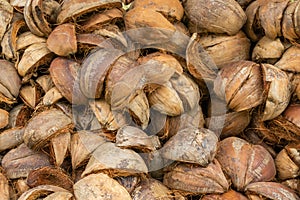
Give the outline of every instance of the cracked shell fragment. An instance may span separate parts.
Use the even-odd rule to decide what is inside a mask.
[[[82,175],[83,176],[94,172],[101,171],[105,172],[106,171],[111,171],[113,176],[124,175],[129,176],[127,175],[132,175],[142,173],[147,173],[148,171],[147,167],[144,161],[139,154],[132,150],[126,149],[122,149],[118,147],[113,143],[108,142],[101,145],[93,152],[91,157]]]
[[[132,193],[132,199],[135,200],[147,199],[148,200],[157,200],[155,199],[166,200],[173,199],[172,191],[169,189],[159,181],[151,178],[143,180],[141,182],[135,189]]]
[[[286,73],[283,71],[272,65],[268,64],[262,64],[262,68],[265,75],[264,77],[266,82],[270,83],[267,98],[265,105],[264,112],[262,116],[262,120],[264,121],[273,119],[278,116],[285,110],[289,103],[291,94],[290,95],[291,85],[289,79]]]
[[[117,200],[131,200],[130,194],[128,193],[126,189],[122,186],[115,180],[111,178],[107,175],[105,174],[99,173],[97,174],[92,174],[82,179],[75,183],[73,187],[74,191],[75,198],[78,199],[100,200],[108,200],[112,199]]]
[[[83,130],[78,132],[77,132],[71,136],[71,145],[70,149],[72,164],[72,168],[75,169],[84,163],[84,161],[88,160],[89,159],[91,155],[98,146],[102,145],[105,141],[105,139],[101,137],[94,133]]]
[[[45,154],[41,152],[37,152],[30,149],[23,143],[24,144],[22,144],[16,148],[9,151],[3,158],[2,163],[1,161],[2,166],[6,173],[6,176],[11,179],[21,178],[23,177],[27,177],[30,171],[44,166],[48,166],[50,165],[49,161],[49,157]]]
[[[143,152],[153,151],[161,147],[160,141],[159,141],[158,137],[154,135],[148,136],[145,132],[140,129],[133,126],[124,126],[119,129],[118,129],[116,137],[116,145],[119,147],[134,149],[137,149]]]
[[[52,53],[47,47],[46,43],[35,43],[26,48],[26,49],[20,61],[17,66],[18,71],[19,75],[24,76],[28,73],[34,71],[35,69],[36,68],[43,64],[47,63],[52,57]]]
[[[163,157],[169,159],[178,161],[198,164],[202,166],[207,166],[214,158],[215,154],[217,150],[217,145],[218,139],[214,132],[204,128],[189,127],[179,131],[179,132],[166,142],[162,149]]]
[[[279,183],[273,182],[256,182],[258,183],[253,183],[249,185],[245,188],[246,192],[247,193],[256,194],[261,197],[264,198],[268,199],[281,200],[298,200],[300,199],[298,195],[291,189]]]
[[[73,19],[79,16],[97,9],[111,8],[115,7],[119,8],[122,6],[121,1],[121,0],[75,0],[65,0],[61,8],[61,12],[58,14],[57,19],[57,23],[60,24],[65,22],[73,18]]]
[[[83,61],[79,76],[80,86],[80,88],[82,92],[86,97],[91,98],[100,98],[102,91],[104,88],[104,82],[108,72],[110,68],[119,57],[124,53],[119,50],[110,48],[103,48],[105,49],[100,49],[92,53]]]
[[[40,196],[41,197],[45,197],[43,196],[47,195],[58,192],[66,192],[70,193],[68,191],[62,188],[56,186],[50,185],[42,185],[35,187],[25,192],[20,196],[18,200],[38,200]]]
[[[73,126],[72,121],[71,119],[60,110],[56,109],[51,109],[42,112],[33,117],[28,123],[25,128],[24,135],[24,141],[27,146],[34,149],[39,149],[43,147],[50,139],[61,133],[65,131],[67,131]]]
[[[187,192],[194,195],[198,194],[219,193],[223,193],[229,189],[229,185],[218,161],[214,160],[206,167],[200,167],[199,165],[185,164],[184,163],[176,165],[173,169],[165,174],[163,180],[164,185],[174,190],[178,190],[183,192]]]
[[[0,100],[7,103],[13,103],[15,102],[20,90],[21,84],[21,80],[13,64],[13,63],[10,62],[5,60],[0,60]]]
[[[3,200],[9,200],[10,198],[9,188],[9,184],[7,179],[1,172],[0,175],[0,199]]]
[[[13,7],[5,0],[0,0],[0,32],[0,42],[6,31],[9,24],[13,17]]]

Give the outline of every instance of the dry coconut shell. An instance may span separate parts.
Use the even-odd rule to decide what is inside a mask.
[[[38,114],[31,118],[27,125],[26,125],[24,133],[24,141],[27,146],[34,149],[39,149],[45,146],[46,143],[52,138],[58,135],[59,134],[69,130],[69,129],[73,127],[72,120],[66,115],[65,115],[63,111],[53,108],[52,109],[44,111]]]
[[[231,136],[237,136],[241,133],[242,133],[245,128],[249,125],[251,117],[249,112],[250,111],[246,110],[245,111],[237,112],[230,112],[223,115],[213,116],[206,118],[206,124],[209,129],[213,131],[222,138],[228,137]]]
[[[26,25],[24,19],[20,18],[22,19],[13,19],[13,21],[3,37],[1,42],[2,52],[5,56],[8,59],[12,59],[16,60],[18,59],[17,48],[17,39],[18,39],[17,35],[20,29],[24,28]]]
[[[57,102],[64,97],[61,93],[57,88],[58,87],[52,87],[51,89],[47,91],[43,97],[43,100],[42,101],[43,105],[48,106],[52,105]]]
[[[282,29],[282,35],[292,43],[297,45],[297,41],[299,37],[295,31],[296,29],[294,21],[294,15],[295,9],[299,3],[296,1],[289,1],[289,3],[284,12],[282,20],[282,25],[281,23]]]
[[[25,85],[21,87],[19,97],[20,95],[20,97],[24,103],[25,104],[29,107],[33,109],[37,106],[40,101],[42,96],[42,92],[38,85],[33,82],[32,81],[30,85]]]
[[[253,145],[242,139],[235,137],[230,137],[223,140],[219,143],[219,148],[216,157],[222,166],[222,168],[226,174],[230,177],[233,184],[239,191],[244,189],[248,184],[255,182],[264,181],[268,181],[272,180],[275,176],[276,172],[275,164],[273,158],[265,148],[259,145]]]
[[[143,159],[137,153],[132,150],[126,149],[122,149],[118,147],[113,143],[108,142],[101,145],[93,152],[91,157],[82,175],[85,176],[94,172],[98,172],[100,171],[109,173],[114,176],[118,176],[123,175],[127,176],[142,173],[147,173],[148,171],[147,167]]]
[[[77,132],[71,136],[71,145],[70,149],[72,165],[72,168],[75,169],[80,166],[86,161],[89,159],[94,150],[105,142],[105,139],[94,133],[82,130],[82,131]]]
[[[249,109],[257,106],[261,104],[263,100],[263,85],[262,74],[261,69],[259,65],[253,62],[249,61],[238,61],[236,62],[230,63],[222,68],[219,72],[217,77],[214,82],[214,91],[220,99],[224,99],[227,103],[228,107],[236,111],[241,111]]]
[[[257,41],[262,37],[264,36],[264,32],[260,24],[259,17],[259,9],[262,4],[266,2],[262,1],[254,1],[246,8],[245,12],[247,17],[247,20],[245,24],[245,32],[250,39],[255,42],[256,41]]]
[[[163,65],[165,65],[171,68],[175,69],[175,70],[178,74],[182,74],[183,73],[183,69],[180,62],[173,56],[169,54],[159,52],[155,52],[147,55],[143,57],[138,58],[138,63],[140,64],[144,64],[148,62],[149,60],[153,60],[157,61]]]
[[[51,194],[44,198],[42,199],[45,200],[54,200],[52,199],[59,200],[72,200],[74,198],[72,193],[68,192],[55,192]]]
[[[52,61],[49,69],[51,77],[54,83],[57,88],[61,93],[70,103],[75,104],[85,104],[87,103],[87,99],[82,93],[80,89],[79,83],[79,79],[78,75],[80,68],[80,64],[73,60],[72,60],[65,58],[59,57],[57,58],[56,58]]]
[[[246,17],[245,13],[241,7],[236,1],[232,0],[217,0],[219,1],[211,0],[188,0],[184,2],[184,8],[187,16],[190,21],[196,28],[194,30],[190,28],[191,32],[203,32],[222,33],[226,33],[229,35],[235,35],[242,27],[246,21]]]
[[[289,1],[285,0],[281,0],[279,1],[269,1],[265,3],[262,3],[260,7],[258,12],[259,16],[260,24],[263,29],[266,36],[273,40],[277,37],[282,35],[281,30],[281,25],[284,11],[288,5]]]
[[[0,198],[3,200],[10,200],[9,185],[7,178],[1,173],[0,174]]]
[[[273,119],[278,116],[285,110],[289,103],[291,94],[290,95],[291,85],[289,79],[286,73],[283,71],[272,65],[268,64],[261,64],[262,67],[265,79],[264,81],[270,84],[269,87],[265,104],[264,112],[262,116],[262,120],[264,121]]]
[[[210,81],[214,80],[216,78],[216,74],[218,69],[216,65],[212,59],[204,49],[201,45],[197,38],[197,34],[195,32],[190,39],[189,43],[186,49],[186,56],[187,68],[190,73],[196,80],[201,81],[201,80]]]
[[[84,1],[80,0],[73,1],[75,0],[68,0],[64,1],[60,12],[57,17],[57,24],[61,24],[72,19],[74,19],[79,16],[99,9],[119,8],[123,6],[122,5],[120,0],[88,0]]]
[[[250,47],[250,41],[242,31],[240,31],[235,35],[229,36],[225,34],[221,34],[217,35],[213,34],[204,35],[200,35],[198,42],[200,43],[218,67],[219,68],[220,68],[225,64],[236,61],[243,60],[247,60],[249,59]]]
[[[29,73],[35,71],[39,66],[47,63],[52,57],[52,53],[47,47],[46,43],[35,43],[31,45],[25,50],[21,59],[17,66],[18,72],[20,76],[24,76]]]
[[[55,165],[60,167],[64,160],[67,155],[67,152],[70,148],[71,139],[71,135],[70,132],[66,132],[68,133],[63,133],[51,139],[51,151],[53,152],[55,160]]]
[[[6,110],[0,109],[0,129],[1,129],[7,126],[9,122],[9,114]]]
[[[182,115],[174,117],[167,117],[167,118],[163,115],[158,117],[154,115],[151,119],[157,120],[158,121],[154,130],[153,131],[152,129],[150,133],[157,134],[160,138],[161,139],[169,138],[177,134],[177,132],[186,128],[204,128],[205,123],[201,107],[202,106],[198,105],[196,107],[191,110],[187,112],[184,112]],[[154,122],[152,120],[150,124]]]
[[[55,86],[50,75],[49,74],[40,76],[36,79],[36,83],[39,84],[39,85],[43,90],[45,93]]]
[[[281,39],[277,38],[274,40],[271,39],[265,36],[264,36],[257,42],[252,52],[252,60],[255,61],[260,61],[258,62],[264,61],[270,63],[274,63],[274,61],[277,61],[282,55],[284,51],[284,46],[280,40]]]
[[[290,188],[299,193],[300,189],[300,185],[298,184],[300,184],[300,180],[298,179],[288,179],[290,180],[283,181],[282,184],[289,187]]]
[[[184,74],[182,74],[180,75],[176,73],[170,78],[170,82],[173,88],[175,89],[179,96],[183,104],[184,111],[186,112],[190,111],[196,107],[197,106],[198,106],[200,99],[200,94],[198,86],[191,78]]]
[[[31,12],[35,23],[38,27],[44,34],[46,36],[47,36],[51,33],[52,29],[52,28],[48,21],[47,20],[54,22],[53,18],[56,19],[58,12],[60,8],[60,4],[57,2],[53,0],[49,0],[45,1],[41,0],[32,0],[31,6],[32,8]]]
[[[182,114],[184,111],[183,104],[178,94],[174,88],[172,86],[170,82],[160,86],[156,89],[148,94],[148,99],[150,107],[158,111],[163,114],[165,114],[171,116],[176,116]]]
[[[107,24],[111,23],[113,24],[119,21],[122,21],[123,19],[123,14],[124,14],[123,10],[116,8],[112,8],[112,9],[102,11],[104,12],[97,13],[92,16],[82,23],[82,30],[90,32],[98,29]]]
[[[152,9],[148,8],[137,7],[131,10],[126,13],[124,17],[126,29],[130,31],[127,32],[133,42],[137,42],[141,44],[148,45],[159,44],[170,41],[172,36],[176,30],[173,24],[166,18],[160,13]]]
[[[196,195],[202,194],[217,193],[223,193],[229,189],[229,185],[218,161],[214,160],[206,167],[201,167],[198,165],[187,164],[181,163],[172,168],[169,172],[165,173],[163,180],[164,185],[165,185],[173,190],[178,190],[181,192],[185,192],[189,194]]]
[[[18,194],[21,194],[29,190],[31,188],[27,185],[26,180],[27,179],[18,179],[18,181],[17,179],[15,183],[14,181],[15,187],[16,189]]]
[[[90,101],[89,104],[98,121],[104,130],[115,131],[119,129],[121,127],[127,124],[126,118],[124,116],[121,112],[112,112],[111,109],[110,105],[104,100],[100,99],[98,100],[94,100]]]
[[[97,174],[92,174],[79,180],[79,181],[75,183],[73,187],[74,189],[74,194],[76,199],[102,200],[114,199],[117,200],[131,200],[130,194],[128,193],[124,187],[120,185],[117,181],[105,174],[99,173]]]
[[[0,3],[0,25],[0,41],[1,41],[13,17],[13,8],[10,4],[10,3],[4,0],[1,0]]]
[[[32,111],[30,108],[23,104],[21,104],[14,106],[14,107],[10,112],[9,123],[9,127],[13,128],[16,127],[24,127],[24,126],[29,119],[30,119]]]
[[[300,48],[299,48],[295,46],[292,46],[286,50],[283,54],[280,60],[274,64],[277,67],[283,70],[288,71],[295,72],[299,73],[300,71],[299,62]]]
[[[159,199],[162,200],[166,200],[173,199],[172,191],[159,181],[151,178],[143,180],[142,180],[139,185],[135,188],[131,195],[133,200],[142,200],[140,199],[155,200]]]
[[[147,98],[146,94],[141,90],[140,90],[136,92],[136,95],[135,95],[130,98],[127,106],[129,114],[131,115],[133,121],[138,125],[144,130],[148,126],[150,115],[150,108]]]
[[[98,98],[101,96],[103,88],[103,84],[108,71],[111,66],[111,65],[124,53],[119,50],[110,48],[111,49],[105,48],[104,49],[100,49],[92,53],[83,61],[79,76],[80,78],[80,87],[82,92],[86,97],[91,98]]]
[[[27,0],[25,4],[23,13],[26,24],[32,33],[40,37],[45,36],[45,33],[40,29],[35,21],[33,14],[34,11],[35,13],[35,8],[32,7],[32,4],[33,0]],[[41,16],[41,13],[40,14]]]
[[[0,100],[7,103],[14,103],[19,94],[20,86],[21,88],[21,81],[19,76],[13,63],[10,62],[6,60],[0,60]]]
[[[47,39],[47,48],[51,51],[60,56],[67,56],[71,54],[73,54],[77,52],[77,42],[75,30],[75,25],[66,23],[58,26],[51,32]]]
[[[60,187],[55,186],[51,185],[42,185],[35,187],[25,192],[20,196],[18,200],[36,200],[40,198],[38,197],[45,197],[43,196],[48,195],[57,192],[66,192],[70,193],[68,191]]]
[[[142,90],[151,84],[151,85],[155,84],[156,85],[162,85],[166,83],[172,76],[175,72],[175,69],[170,67],[156,60],[151,59],[146,62],[130,70],[122,76],[122,77],[113,87],[111,98],[111,104],[112,110],[121,110],[127,107],[129,103],[134,97],[143,92]]]
[[[258,183],[254,183],[250,184],[245,188],[246,194],[255,194],[259,196],[260,197],[272,199],[292,200],[299,200],[299,196],[292,190],[286,186],[283,185],[279,183],[271,182],[256,182]]]
[[[218,137],[211,131],[207,129],[194,127],[190,127],[185,129],[178,131],[176,135],[169,139],[162,148],[162,153],[163,157],[172,160],[198,164],[202,166],[207,166],[214,158],[217,148]]]
[[[36,43],[44,43],[46,42],[46,38],[37,36],[32,33],[33,32],[28,31],[23,33],[22,33],[19,35],[18,35],[16,43],[16,50],[19,50],[24,49],[29,46]]]
[[[105,89],[105,99],[110,105],[111,100],[111,96],[113,87],[122,77],[126,72],[133,68],[137,65],[136,61],[128,57],[129,56],[125,54],[116,60],[109,70],[105,81],[106,88]]]
[[[18,128],[14,128],[8,129],[0,133],[0,142],[1,140],[0,147],[0,152],[10,149],[11,149],[21,144],[23,141],[24,128],[22,127],[16,127]]]
[[[133,4],[132,5],[133,8],[139,7],[149,9],[151,9],[163,14],[166,17],[171,21],[172,19],[176,19],[177,21],[181,21],[182,18],[184,13],[184,10],[179,0],[167,0],[163,2],[159,0],[135,0]]]
[[[149,136],[143,131],[140,129],[136,127],[130,126],[124,126],[119,129],[118,130],[116,136],[116,145],[119,147],[136,149],[141,151],[144,152],[152,151],[156,150],[161,147],[161,145],[158,136],[153,135]]]
[[[282,180],[290,179],[295,178],[300,175],[300,166],[296,165],[298,164],[293,161],[294,160],[293,155],[292,156],[288,150],[288,147],[285,147],[287,148],[281,150],[277,155],[275,161],[276,167],[277,169],[278,177]],[[297,149],[293,149],[296,150],[297,152]]]
[[[46,166],[50,166],[49,159],[49,157],[45,154],[41,152],[34,151],[28,148],[25,144],[22,144],[16,148],[9,151],[3,158],[1,163],[3,168],[4,168],[7,178],[14,179],[15,179],[28,176],[29,172],[35,169]]]
[[[60,187],[65,189],[69,191],[72,191],[73,186],[73,182],[69,176],[59,168],[47,167],[41,167],[43,168],[36,169],[31,171],[28,175],[27,179],[27,183],[31,188],[36,187],[40,185],[52,185]]]

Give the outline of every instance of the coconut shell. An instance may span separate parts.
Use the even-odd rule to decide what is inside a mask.
[[[241,60],[247,60],[249,59],[250,47],[250,41],[242,31],[240,31],[235,35],[229,36],[225,34],[215,35],[216,34],[200,35],[200,36],[198,41],[203,47],[218,67],[219,68],[228,63]]]
[[[131,200],[130,194],[126,191],[126,189],[122,186],[115,180],[106,175],[106,174],[99,173],[97,174],[92,174],[82,179],[75,183],[73,187],[74,191],[75,198],[78,199],[100,200],[105,200],[110,198],[113,199]]]
[[[75,25],[66,23],[56,27],[47,38],[47,48],[51,51],[60,56],[67,56],[71,54],[73,54],[77,52],[77,43],[75,29]]]
[[[256,182],[258,183],[253,183],[249,185],[245,188],[246,193],[253,193],[266,198],[274,199],[293,200],[299,200],[299,198],[297,194],[294,191],[287,187],[279,183],[271,182]]]
[[[224,99],[227,103],[228,107],[236,111],[241,111],[249,109],[257,106],[261,104],[263,100],[262,93],[263,95],[263,84],[262,75],[261,69],[259,65],[253,62],[249,61],[238,61],[229,64],[223,67],[219,72],[217,77],[214,82],[214,91],[220,99]]]
[[[278,116],[285,110],[289,103],[291,94],[290,95],[291,85],[289,79],[285,72],[272,65],[266,64],[262,64],[262,68],[265,75],[265,82],[270,83],[266,101],[263,115],[262,116],[262,120],[264,121],[273,119]]]
[[[45,144],[52,138],[59,134],[69,130],[69,129],[74,126],[72,124],[72,120],[60,110],[56,109],[52,109],[41,112],[32,118],[31,119],[26,126],[24,132],[24,141],[27,146],[31,148],[38,149],[44,147]]]
[[[5,155],[2,160],[2,167],[4,168],[7,178],[14,179],[20,178],[27,177],[30,171],[38,168],[46,166],[50,166],[49,159],[47,155],[42,152],[37,152],[30,149],[24,144],[22,144],[16,148],[11,150],[6,154]]]
[[[71,191],[73,186],[73,182],[69,176],[59,168],[47,167],[43,167],[38,169],[33,170],[28,174],[27,181],[28,186],[32,187],[36,187],[40,185],[52,185],[60,187],[65,189]]]
[[[266,181],[270,181],[275,177],[276,171],[275,165],[274,161],[272,157],[265,148],[259,145],[252,145],[244,140],[236,137],[230,137],[223,140],[219,143],[219,148],[216,157],[220,163],[224,171],[231,179],[233,184],[238,190],[242,190],[249,184],[255,182]]]
[[[128,176],[126,175],[131,175],[143,173],[147,173],[148,171],[147,167],[143,159],[137,153],[132,150],[126,149],[122,149],[118,147],[113,143],[108,142],[101,145],[93,152],[91,157],[82,175],[85,176],[94,172],[100,172],[98,171],[107,172],[113,172],[112,175],[114,176],[123,175]]]
[[[216,135],[212,131],[202,128],[190,127],[180,131],[166,142],[162,149],[162,153],[163,157],[172,160],[198,164],[202,166],[207,166],[214,158],[216,152],[218,139]]]
[[[184,4],[184,8],[187,16],[192,24],[196,25],[196,30],[192,30],[192,32],[203,32],[222,33],[226,33],[229,35],[235,35],[242,27],[246,21],[246,15],[241,7],[236,1],[232,0],[220,0],[216,1],[212,0],[206,1],[208,0],[187,0]]]
[[[79,16],[98,9],[106,9],[115,7],[119,9],[122,5],[120,0],[103,0],[99,1],[95,0],[89,0],[85,1],[79,0],[74,1],[72,0],[66,0],[68,1],[64,1],[63,6],[62,4],[61,10],[57,17],[57,23],[60,24],[65,23],[63,22],[70,21],[73,17],[73,19]]]
[[[75,61],[68,59],[60,57],[54,59],[51,63],[50,68],[49,67],[50,74],[54,83],[57,88],[61,93],[70,103],[75,104],[85,104],[87,103],[87,99],[82,93],[80,89],[79,83],[79,79],[78,74],[80,70],[80,64]]]
[[[163,181],[164,185],[174,190],[178,190],[182,192],[185,192],[189,194],[197,195],[201,194],[218,193],[223,193],[229,189],[229,185],[223,173],[220,165],[218,161],[214,160],[206,167],[201,167],[198,165],[184,164],[182,163],[177,165],[169,172],[165,173]]]

